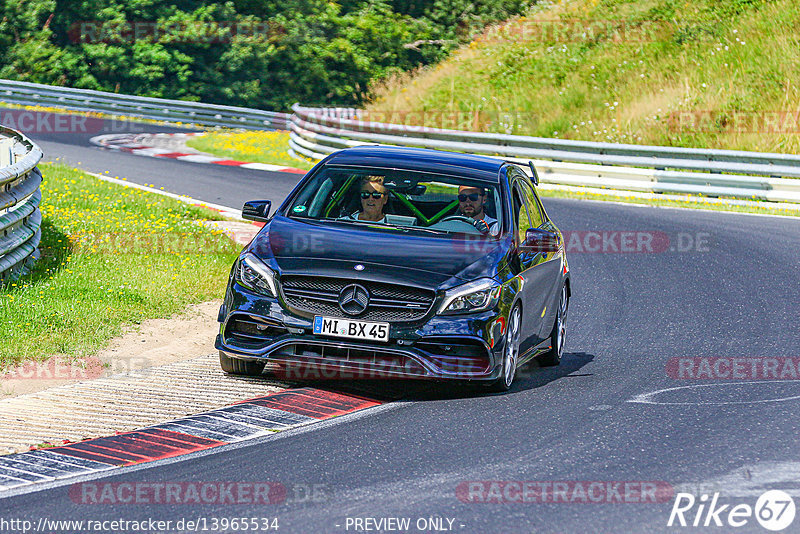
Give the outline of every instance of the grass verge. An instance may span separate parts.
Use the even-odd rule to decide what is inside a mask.
[[[308,159],[299,160],[291,156],[287,151],[289,144],[289,133],[281,131],[245,131],[241,132],[210,132],[202,136],[197,136],[188,140],[187,145],[198,150],[220,157],[242,161],[281,165],[309,170],[316,163],[312,160]]]
[[[123,325],[139,323],[145,319],[167,317],[184,310],[188,305],[222,297],[230,268],[240,248],[225,236],[195,223],[204,219],[221,219],[217,213],[169,198],[105,182],[61,164],[44,164],[40,166],[44,177],[41,211],[43,215],[41,257],[30,274],[14,282],[0,286],[0,365],[13,365],[26,360],[44,360],[53,355],[79,358],[95,352],[121,333]]]
[[[405,117],[410,121],[428,120],[431,126],[446,121],[462,121],[444,127],[527,135],[622,143],[795,153],[800,149],[797,103],[800,99],[800,33],[800,3],[792,0],[571,0],[538,3],[529,14],[496,26],[437,66],[392,78],[374,89],[373,103],[367,108],[377,117]]]

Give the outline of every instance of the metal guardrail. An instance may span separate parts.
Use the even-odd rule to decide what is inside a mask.
[[[373,122],[359,119],[359,111],[351,109],[318,109],[294,105],[290,124],[290,150],[317,160],[341,148],[369,144],[380,144],[421,147],[487,155],[524,163],[534,160],[542,182],[571,186],[595,187],[628,191],[688,194],[785,202],[800,202],[800,170],[800,155],[615,144],[460,131]]]
[[[77,111],[100,112],[108,114],[163,121],[231,128],[279,130],[287,130],[289,114],[262,110],[185,101],[143,97],[83,89],[79,89],[7,80],[0,80],[0,102],[23,105],[52,107]]]
[[[13,130],[0,126],[0,280],[5,281],[22,275],[39,256],[38,246],[40,242],[42,217],[39,207],[41,196],[40,186],[42,181],[41,173],[36,166],[43,156],[41,149],[22,134]]]
[[[0,102],[55,107],[71,110],[100,112],[148,119],[213,126],[254,129],[290,129],[290,152],[319,160],[335,150],[365,144],[381,144],[423,147],[486,155],[523,162],[534,160],[544,183],[654,193],[674,193],[800,203],[800,155],[603,143],[452,130],[364,121],[364,113],[354,109],[293,107],[293,115],[254,109],[142,97],[5,80],[0,80]]]

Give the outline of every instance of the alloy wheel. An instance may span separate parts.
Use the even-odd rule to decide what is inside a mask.
[[[506,347],[504,353],[504,380],[507,387],[511,386],[515,376],[519,350],[520,326],[520,309],[517,305],[512,311],[509,317]]]
[[[566,323],[568,307],[568,299],[566,285],[562,289],[561,297],[559,305],[557,335],[557,340],[558,354],[559,358],[563,355],[563,351],[566,335]]]

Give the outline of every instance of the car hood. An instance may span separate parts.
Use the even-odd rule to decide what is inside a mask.
[[[480,277],[494,277],[509,245],[507,240],[496,240],[470,235],[432,235],[409,230],[334,222],[299,220],[276,215],[251,243],[247,250],[265,260],[275,264],[281,274],[315,273],[320,275],[399,282],[430,288],[447,287]],[[363,269],[355,270],[358,264],[363,265]]]

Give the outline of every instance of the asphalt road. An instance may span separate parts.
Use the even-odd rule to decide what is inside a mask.
[[[274,481],[290,488],[286,503],[263,506],[242,505],[80,504],[69,498],[69,484],[0,500],[1,518],[101,520],[182,519],[250,517],[276,517],[283,532],[354,532],[356,527],[386,527],[394,524],[356,523],[355,519],[410,518],[409,532],[437,531],[428,519],[445,518],[440,529],[466,533],[505,532],[642,532],[691,530],[667,526],[675,498],[670,493],[658,503],[643,503],[621,490],[624,502],[585,502],[578,490],[593,481],[647,483],[710,498],[718,491],[718,505],[730,505],[719,517],[725,526],[690,529],[724,532],[766,532],[752,516],[738,529],[726,524],[731,506],[742,503],[753,507],[767,489],[782,489],[800,497],[800,381],[758,376],[756,380],[723,378],[726,367],[701,358],[723,358],[743,376],[766,361],[778,361],[785,378],[793,378],[785,366],[800,357],[800,220],[642,207],[559,199],[545,199],[546,209],[561,229],[569,233],[573,291],[565,356],[559,368],[523,370],[508,394],[488,395],[479,391],[413,384],[399,387],[401,401],[301,431],[290,431],[249,443],[140,467],[115,470],[112,476],[95,476],[94,483],[127,482]],[[298,176],[231,169],[108,153],[75,143],[42,138],[41,143],[50,158],[59,156],[94,171],[104,171],[233,207],[250,197],[281,198]],[[477,499],[514,500],[518,493],[496,489],[514,487],[509,481],[565,482],[571,502],[469,502]],[[619,232],[641,232],[658,245],[652,253],[619,252]],[[676,359],[698,358],[695,373],[711,362],[712,378],[688,379]],[[691,525],[699,508],[697,503],[684,517]],[[785,531],[800,532],[800,517]]]
[[[153,185],[166,191],[188,196],[212,203],[240,209],[245,201],[269,197],[275,204],[283,199],[297,182],[300,175],[178,161],[165,158],[150,158],[91,146],[89,139],[98,135],[112,133],[166,133],[187,132],[195,130],[118,120],[91,119],[86,122],[73,125],[68,123],[60,129],[53,113],[12,111],[16,114],[8,118],[20,122],[20,113],[26,113],[31,117],[20,123],[31,127],[20,129],[41,147],[44,153],[43,161],[55,161],[96,173],[122,177],[133,183]],[[0,119],[11,110],[0,107]]]

